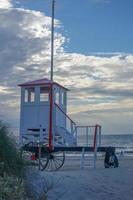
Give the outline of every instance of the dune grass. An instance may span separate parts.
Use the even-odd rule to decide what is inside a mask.
[[[7,126],[1,120],[0,122],[0,157],[1,169],[2,167],[4,171],[3,172],[8,174],[10,175],[14,175],[19,177],[23,175],[24,166],[24,162],[19,151],[17,150],[15,142],[13,138],[13,137],[10,136],[9,133]]]
[[[12,135],[9,132],[8,126],[0,120],[0,200],[37,200],[35,197],[36,197],[35,192],[34,190],[28,190],[28,185],[30,182],[30,180],[28,184],[27,180],[25,171],[27,167],[27,162],[23,159],[19,150]],[[46,195],[47,194],[43,193],[38,197],[38,200],[42,200],[46,200]]]
[[[5,173],[3,177],[0,177],[0,200],[26,200],[26,195],[24,187],[24,181],[22,181],[22,179],[16,177],[11,175],[10,176],[6,174]]]
[[[6,124],[1,121],[0,122],[0,200],[25,200],[26,195],[25,191],[23,175],[24,175],[24,161],[23,161],[19,152],[16,146],[14,139],[10,135]]]

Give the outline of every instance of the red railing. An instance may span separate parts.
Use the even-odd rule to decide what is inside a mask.
[[[67,118],[74,124],[76,125],[76,123],[63,111],[58,104],[55,103],[55,104],[58,108],[66,117]]]
[[[93,148],[95,152],[97,148],[97,142],[98,142],[97,140],[98,140],[98,136],[99,136],[99,138],[100,140],[99,140],[99,147],[101,145],[100,143],[101,143],[101,126],[100,125],[98,125],[97,124],[95,125],[95,129],[94,129]],[[99,135],[98,135],[99,134]]]
[[[99,147],[101,144],[101,126],[99,125],[90,125],[85,126],[81,125],[83,126],[76,126],[77,137],[77,141],[78,145],[85,146],[92,146],[93,148],[94,150],[98,144]],[[81,140],[82,138],[82,142]]]
[[[59,105],[55,103],[55,105],[66,118],[66,128],[74,136],[75,131],[76,132],[76,123],[63,110]],[[67,123],[67,122],[69,122]],[[68,121],[67,120],[68,120]],[[70,126],[70,127],[69,126]]]
[[[86,128],[86,130],[89,128],[94,128],[94,130],[93,130],[94,132],[92,132],[93,139],[92,144],[92,148],[93,146],[94,151],[97,151],[97,147],[101,145],[101,126],[97,124],[92,126],[76,126],[76,123],[66,114],[58,104],[54,103],[55,105],[61,112],[66,118],[67,119],[71,122],[70,123],[71,128],[69,132],[73,134],[73,137],[74,135],[77,141],[77,132],[78,128]],[[86,131],[86,139],[88,136],[88,131]],[[88,146],[88,144],[85,145]]]

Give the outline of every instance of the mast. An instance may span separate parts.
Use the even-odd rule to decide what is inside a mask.
[[[50,111],[49,118],[49,150],[52,150],[53,146],[52,145],[53,141],[52,137],[53,131],[53,87],[51,83],[50,94],[50,108],[49,113]],[[50,78],[52,82],[53,80],[53,68],[54,52],[54,12],[55,4],[55,0],[52,0],[52,17],[51,21],[52,19],[51,24],[51,67]]]
[[[51,24],[51,71],[50,78],[52,82],[53,80],[53,68],[54,60],[53,62],[54,58],[54,22],[55,8],[55,0],[52,0],[52,17],[51,21],[52,19]]]

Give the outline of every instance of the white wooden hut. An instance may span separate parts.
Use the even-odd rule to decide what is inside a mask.
[[[68,117],[67,112],[67,93],[68,89],[55,82],[52,81],[45,78],[45,79],[36,80],[24,83],[19,85],[21,88],[21,104],[20,109],[21,107],[20,116],[20,141],[21,145],[31,142],[35,143],[39,141],[46,145],[48,145],[50,149],[56,146],[72,146],[76,143],[75,128],[75,123]]]

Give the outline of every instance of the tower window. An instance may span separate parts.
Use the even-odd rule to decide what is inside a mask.
[[[45,102],[49,101],[49,88],[47,87],[40,87],[40,100],[41,102]]]
[[[64,105],[65,105],[65,96],[63,91],[61,94],[61,104]]]
[[[56,92],[56,98],[55,96],[56,100],[56,102],[55,100],[56,104],[59,104],[59,92]]]
[[[35,88],[25,88],[25,102],[34,102],[35,100]]]

